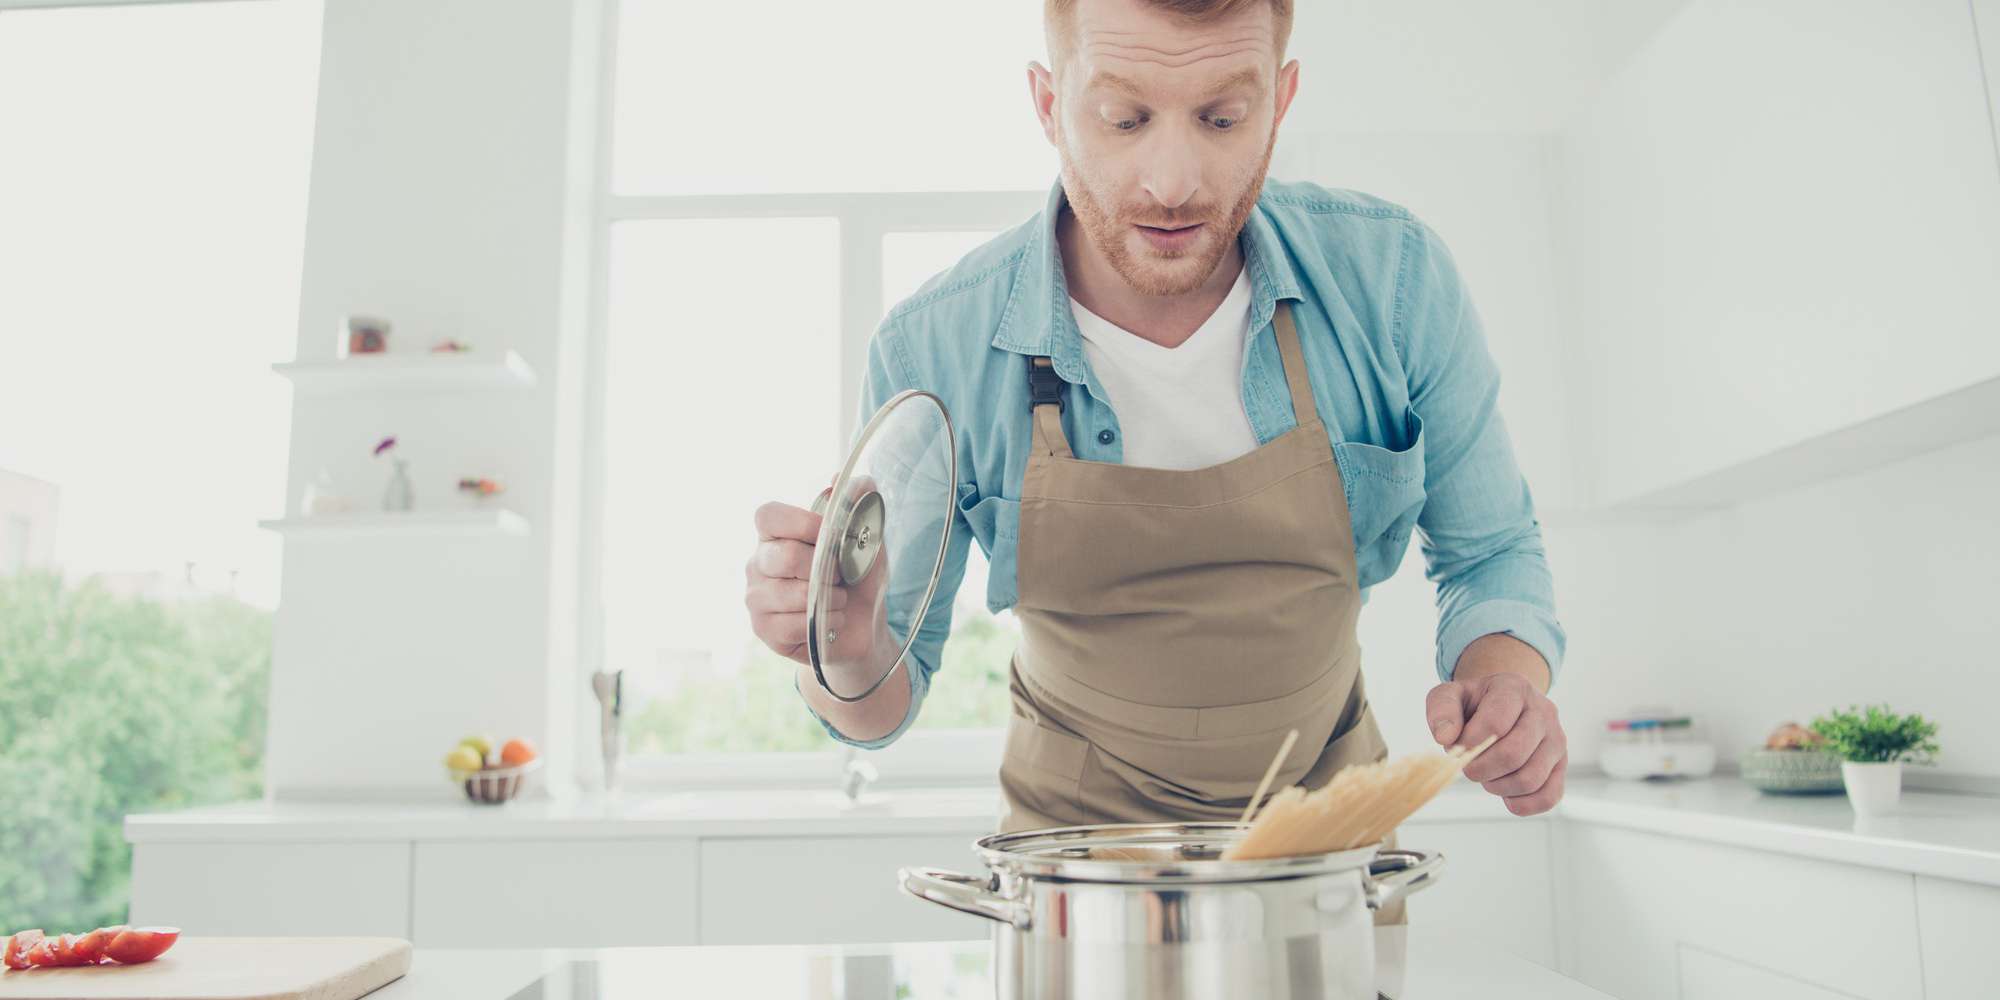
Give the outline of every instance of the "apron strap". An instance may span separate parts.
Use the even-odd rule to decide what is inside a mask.
[[[1074,456],[1061,425],[1062,400],[1061,391],[1063,384],[1060,376],[1054,371],[1052,359],[1045,357],[1032,357],[1028,359],[1030,398],[1036,446],[1042,453],[1061,458],[1073,458]]]
[[[1309,420],[1318,421],[1319,417],[1293,316],[1294,306],[1290,301],[1282,301],[1273,316],[1275,330],[1283,368],[1297,424],[1304,427]]]

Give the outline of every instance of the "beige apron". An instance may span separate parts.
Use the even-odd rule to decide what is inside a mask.
[[[1362,690],[1356,629],[1360,600],[1349,513],[1329,434],[1313,399],[1289,302],[1273,318],[1297,427],[1246,455],[1212,467],[1181,472],[1078,460],[1067,445],[1053,388],[1032,391],[1034,438],[1023,481],[1018,534],[1016,613],[1023,629],[1011,676],[1013,710],[1000,777],[1006,805],[1003,830],[1101,823],[1237,819],[1289,728],[1301,733],[1272,786],[1321,786],[1343,765],[1382,759],[1387,751]],[[1050,360],[1036,357],[1034,383],[1051,384]]]

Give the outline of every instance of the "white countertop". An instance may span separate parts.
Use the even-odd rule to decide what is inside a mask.
[[[989,944],[983,941],[873,946],[767,946],[518,950],[416,949],[409,974],[369,995],[369,1000],[508,1000],[546,973],[576,961],[598,963],[587,975],[564,977],[558,987],[529,994],[539,1000],[643,1000],[662,995],[662,984],[672,983],[675,996],[754,996],[762,1000],[786,1000],[839,995],[852,1000],[874,1000],[906,995],[918,1000],[949,995],[987,996]],[[1378,989],[1394,1000],[1602,1000],[1607,996],[1530,962],[1438,932],[1377,929]]]
[[[897,789],[851,810],[832,790],[709,791],[517,802],[495,807],[448,799],[433,804],[260,802],[127,817],[126,838],[136,844],[167,842],[266,842],[774,836],[980,835],[991,830],[998,813],[997,793],[990,789]],[[1844,796],[1776,796],[1759,793],[1731,776],[1706,779],[1660,783],[1588,778],[1575,779],[1554,816],[1565,821],[1597,823],[1860,865],[2000,886],[2000,797],[1907,791],[1897,814],[1871,819],[1856,817]],[[1501,802],[1471,784],[1460,784],[1425,807],[1411,822],[1511,821]]]
[[[989,788],[896,788],[870,795],[853,808],[834,790],[773,789],[729,791],[713,790],[551,800],[520,800],[497,806],[474,804],[446,788],[435,803],[250,802],[126,817],[125,832],[131,843],[252,841],[267,842],[566,838],[705,837],[991,833],[1000,813],[999,791]],[[1508,818],[1501,802],[1469,785],[1448,790],[1418,814],[1425,821]]]
[[[1877,817],[1857,817],[1843,794],[1801,796],[1764,794],[1731,776],[1667,782],[1630,782],[1596,777],[1571,784],[1559,809],[1564,820],[1602,824],[1916,874],[2000,886],[2000,797],[1906,790],[1895,814]]]

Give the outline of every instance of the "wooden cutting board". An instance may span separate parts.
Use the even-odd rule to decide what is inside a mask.
[[[134,965],[0,971],[0,999],[29,998],[36,1000],[354,1000],[404,975],[410,966],[411,944],[396,938],[285,937],[259,938],[183,937],[164,955],[155,961]]]

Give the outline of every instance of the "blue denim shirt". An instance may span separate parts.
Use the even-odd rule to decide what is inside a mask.
[[[1251,340],[1242,369],[1243,402],[1260,444],[1295,426],[1271,321],[1279,302],[1291,299],[1313,392],[1330,434],[1350,513],[1362,592],[1396,572],[1415,530],[1438,594],[1437,673],[1448,680],[1463,649],[1482,634],[1509,633],[1538,650],[1555,672],[1566,640],[1554,612],[1552,583],[1528,486],[1518,470],[1496,402],[1500,379],[1472,302],[1440,237],[1401,206],[1357,192],[1269,180],[1239,239],[1252,289]],[[871,342],[861,422],[897,391],[917,387],[939,395],[952,416],[956,438],[958,511],[935,597],[907,664],[913,709],[896,731],[863,747],[885,746],[908,728],[934,678],[970,544],[976,541],[991,561],[986,605],[996,612],[1015,604],[1019,498],[1031,441],[1025,356],[1049,356],[1069,388],[1062,422],[1078,459],[1115,463],[1123,459],[1119,421],[1085,359],[1053,230],[1065,196],[1058,182],[1038,216],[976,249],[890,311]]]

